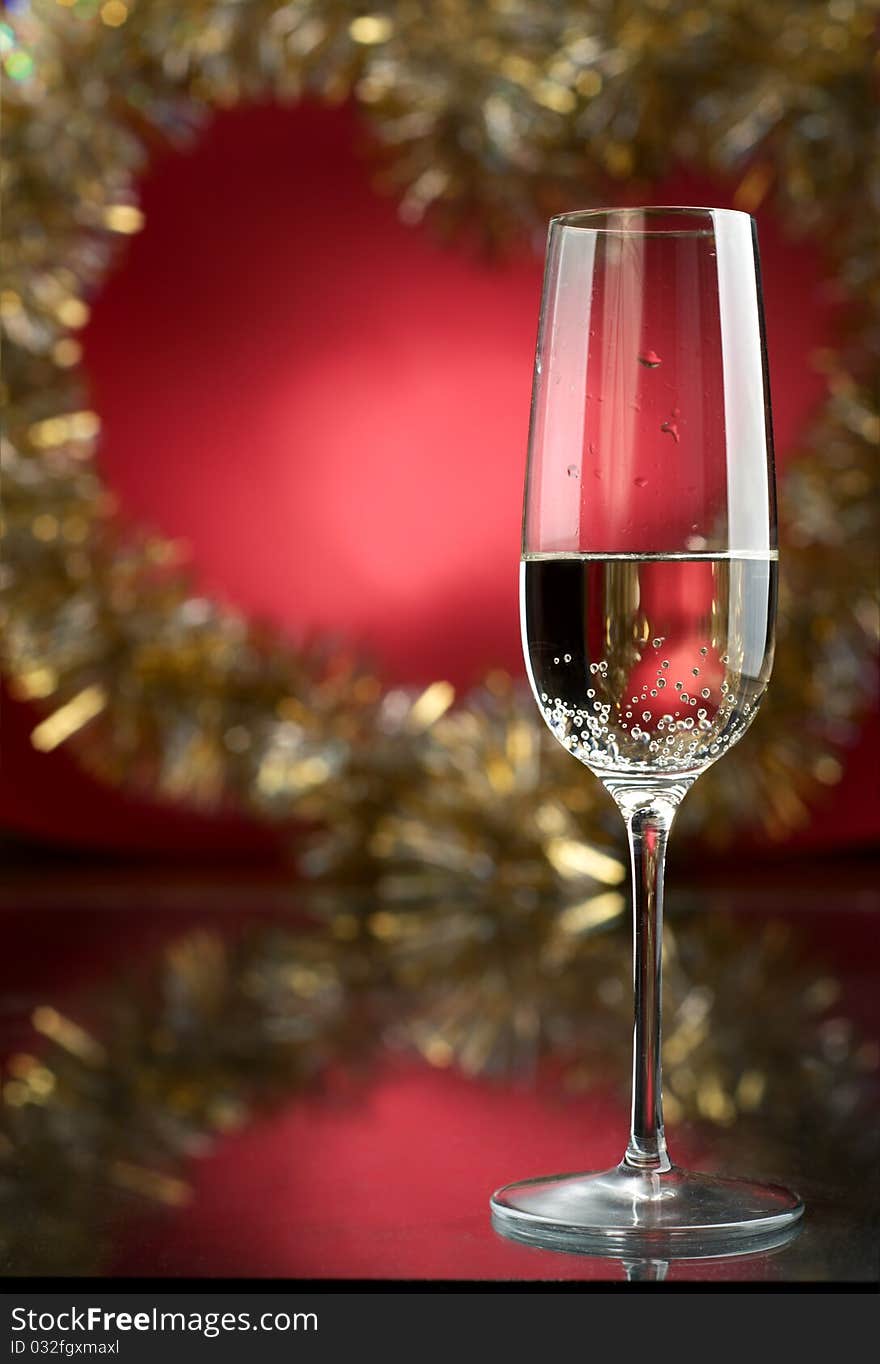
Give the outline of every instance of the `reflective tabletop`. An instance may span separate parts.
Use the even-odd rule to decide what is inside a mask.
[[[688,1168],[774,1180],[797,1188],[807,1213],[790,1240],[735,1256],[615,1259],[531,1248],[502,1239],[490,1226],[488,1197],[499,1184],[550,1172],[611,1167],[620,1158],[628,1116],[627,930],[622,918],[592,939],[581,994],[515,1030],[498,1014],[496,964],[438,955],[435,984],[407,990],[406,973],[387,979],[374,947],[390,930],[386,911],[343,889],[317,904],[281,872],[151,869],[118,864],[14,862],[0,895],[4,945],[0,997],[4,1124],[0,1132],[0,1265],[5,1276],[200,1277],[362,1282],[401,1281],[872,1283],[877,1281],[878,912],[876,864],[856,857],[796,866],[758,863],[703,879],[677,872],[670,891],[665,1055],[668,1129],[673,1157]],[[528,981],[515,998],[528,1004]]]

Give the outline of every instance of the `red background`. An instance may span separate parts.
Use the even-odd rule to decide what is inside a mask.
[[[159,158],[141,188],[148,223],[102,291],[83,337],[93,402],[103,421],[101,467],[126,516],[190,543],[198,587],[292,632],[327,628],[362,642],[388,679],[419,683],[442,675],[463,686],[495,664],[521,673],[515,584],[528,408],[541,273],[538,252],[501,265],[436,243],[428,229],[401,226],[393,203],[373,191],[363,129],[352,110],[299,107],[288,110],[256,107],[216,117],[193,152]],[[125,848],[267,851],[270,836],[252,825],[153,809],[102,790],[79,773],[67,753],[38,756],[28,749],[26,708],[9,705],[6,718],[4,813],[12,827],[65,841]],[[834,310],[817,247],[788,240],[771,216],[759,215],[779,466],[784,466],[824,393],[810,356],[833,340]],[[823,844],[870,837],[878,818],[861,798],[874,744],[864,741],[813,838]],[[680,175],[652,191],[653,202],[731,204],[731,188]]]

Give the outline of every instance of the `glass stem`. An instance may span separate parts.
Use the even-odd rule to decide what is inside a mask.
[[[627,823],[633,882],[633,958],[634,1022],[631,1132],[624,1160],[627,1165],[649,1173],[661,1173],[671,1168],[665,1141],[662,1106],[661,1031],[663,897],[665,855],[669,831],[683,790],[676,788],[659,792],[620,790],[612,791]]]

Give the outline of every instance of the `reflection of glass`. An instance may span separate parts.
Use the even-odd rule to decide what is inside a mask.
[[[770,1232],[743,1251],[722,1253],[677,1257],[671,1253],[668,1259],[658,1258],[643,1258],[623,1259],[622,1268],[627,1282],[654,1282],[665,1281],[670,1274],[670,1267],[674,1278],[677,1266],[691,1267],[699,1265],[704,1267],[700,1277],[705,1279],[716,1277],[724,1279],[737,1277],[736,1270],[760,1267],[764,1270],[773,1255],[791,1243],[799,1233],[799,1225],[790,1225],[774,1232]],[[705,1267],[707,1261],[712,1261],[716,1273],[706,1272]],[[734,1270],[730,1275],[724,1272],[728,1269]]]
[[[615,799],[627,823],[633,868],[635,1017],[632,1127],[625,1157],[613,1171],[527,1181],[498,1191],[491,1202],[495,1224],[505,1234],[540,1245],[597,1248],[664,1260],[670,1248],[697,1253],[780,1234],[802,1214],[800,1199],[783,1189],[685,1172],[672,1166],[666,1148],[661,1107],[660,1008],[663,873],[666,841],[677,806],[697,777],[739,740],[751,723],[768,682],[773,653],[777,560],[773,460],[756,245],[748,215],[711,209],[633,209],[570,213],[551,223],[534,385],[522,563],[522,625],[529,677],[541,712],[558,741],[597,775]]]

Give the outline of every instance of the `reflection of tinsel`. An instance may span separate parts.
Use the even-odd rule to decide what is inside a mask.
[[[371,1031],[362,1007],[370,953],[350,950],[336,938],[263,928],[235,944],[209,933],[196,933],[168,948],[147,979],[127,983],[97,1005],[104,1022],[100,1038],[48,1004],[33,1010],[34,1049],[11,1057],[6,1067],[0,1149],[0,1260],[17,1272],[82,1272],[101,1257],[96,1213],[112,1192],[139,1195],[164,1206],[183,1206],[190,1196],[180,1163],[204,1150],[210,1139],[243,1123],[256,1102],[264,1108],[312,1085],[334,1058],[356,1059]],[[33,1216],[43,1219],[35,1237]],[[36,1267],[28,1264],[35,1252],[41,1259]]]
[[[827,241],[841,291],[864,305],[879,301],[869,204],[879,196],[871,86],[872,4],[743,0],[720,7],[689,0],[607,6],[448,3],[420,7],[389,0],[367,14],[356,0],[276,0],[59,4],[36,0],[0,29],[7,83],[4,281],[0,304],[8,391],[4,653],[14,692],[45,709],[32,741],[43,751],[70,740],[107,779],[210,805],[229,798],[266,813],[303,811],[337,830],[340,867],[370,869],[375,842],[419,863],[427,844],[411,820],[469,822],[475,844],[494,837],[481,804],[467,799],[451,813],[438,790],[427,794],[405,828],[377,830],[376,815],[409,794],[421,762],[418,726],[400,729],[391,755],[376,682],[344,662],[290,649],[191,593],[177,569],[177,547],[153,538],[120,539],[92,460],[100,423],[78,395],[76,331],[88,320],[87,297],[109,265],[115,243],[142,226],[135,179],[156,139],[182,140],[193,131],[204,109],[267,96],[355,98],[375,129],[384,180],[399,197],[404,220],[478,224],[493,243],[512,231],[532,233],[555,208],[628,194],[677,158],[736,177],[740,206],[751,209],[768,194],[790,220]],[[852,351],[828,363],[832,396],[784,491],[782,631],[774,684],[753,738],[699,783],[682,816],[716,839],[759,812],[771,834],[803,821],[810,790],[840,777],[836,747],[850,739],[864,688],[872,632],[869,442],[876,429],[867,388],[860,388],[867,331],[863,309]],[[435,732],[489,744],[481,709]]]
[[[538,923],[532,930],[544,973],[525,970],[529,943],[510,934],[502,952],[451,919],[415,908],[414,927],[395,933],[396,911],[379,907],[364,920],[369,931],[353,940],[345,933],[345,898],[331,930],[258,926],[237,942],[212,932],[196,932],[166,947],[155,965],[75,1009],[90,1027],[46,1003],[33,1010],[34,1044],[8,1058],[3,1077],[3,1120],[0,1129],[0,1262],[12,1274],[100,1272],[121,1216],[134,1198],[171,1209],[184,1207],[191,1197],[185,1165],[215,1138],[315,1085],[330,1064],[366,1060],[382,1037],[413,1040],[435,1066],[448,1064],[454,1052],[473,1071],[506,1058],[474,1025],[474,1008],[486,1008],[488,1030],[498,1002],[519,1056],[524,1045],[561,1059],[569,1086],[625,1085],[629,1067],[628,943],[625,932],[599,931],[601,915],[586,902],[551,930]],[[751,1124],[748,1159],[769,1170],[796,1137],[809,1132],[813,1167],[838,1159],[841,1139],[850,1161],[861,1159],[851,1135],[863,1129],[876,1080],[877,1048],[863,1042],[847,1019],[831,1014],[839,988],[834,980],[798,962],[784,931],[713,914],[683,915],[674,927],[667,978],[666,1088],[671,1117],[712,1125],[714,1147],[725,1131],[738,1136]],[[387,985],[393,977],[428,988],[427,996],[399,991],[391,1013]],[[441,996],[434,964],[438,953],[450,985]],[[540,1011],[544,1025],[539,1039],[531,1022]],[[507,1021],[512,989],[517,991],[512,1023]]]

